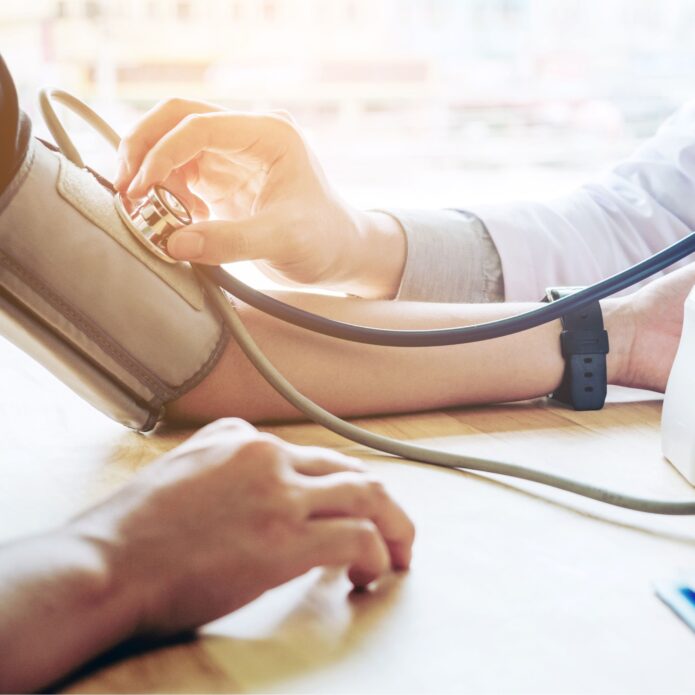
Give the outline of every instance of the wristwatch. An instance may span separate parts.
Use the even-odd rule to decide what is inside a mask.
[[[607,388],[606,355],[609,350],[608,335],[604,328],[600,303],[596,302],[579,310],[571,312],[561,317],[563,330],[560,336],[561,349],[565,364],[561,385],[549,396],[554,400],[567,404],[577,410],[597,410],[602,408],[605,402]],[[584,288],[578,287],[551,287],[546,289],[545,302],[555,301]]]

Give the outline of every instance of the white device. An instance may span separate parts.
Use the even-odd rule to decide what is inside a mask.
[[[695,287],[685,301],[683,329],[679,347],[669,378],[663,405],[661,431],[663,454],[673,465],[691,484],[695,486],[695,413],[693,409],[695,398],[695,336]]]

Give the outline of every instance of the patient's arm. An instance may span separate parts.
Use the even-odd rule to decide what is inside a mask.
[[[563,368],[559,339],[561,329],[559,320],[513,336],[467,345],[424,348],[394,348],[351,343],[311,333],[262,314],[247,306],[240,306],[240,315],[255,339],[276,367],[302,392],[336,414],[348,416],[423,410],[458,405],[524,399],[548,394],[560,384]],[[201,422],[224,416],[238,416],[253,422],[296,417],[299,413],[269,386],[232,341],[218,365],[203,383],[167,408],[169,420]],[[528,304],[496,304],[474,305],[409,303],[338,298],[304,294],[285,294],[284,300],[309,310],[352,323],[393,328],[437,328],[483,322],[519,313],[535,306]],[[609,300],[603,304],[604,319],[612,347],[607,362],[609,382],[624,382],[625,357],[631,344],[632,314],[627,300]]]

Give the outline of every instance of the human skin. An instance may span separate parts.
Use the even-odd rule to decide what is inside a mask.
[[[122,140],[119,150],[119,168],[114,184],[121,193],[135,198],[144,194],[153,183],[162,183],[187,203],[197,223],[171,236],[167,250],[177,259],[213,264],[243,260],[256,260],[260,269],[273,278],[285,284],[309,284],[368,298],[390,298],[396,295],[406,258],[406,238],[400,224],[386,213],[360,211],[342,198],[327,179],[318,160],[290,115],[284,112],[254,114],[227,111],[213,104],[171,98],[150,110]],[[219,220],[206,221],[211,211]]]
[[[257,432],[249,425],[235,419],[214,424],[145,470],[115,496],[57,530],[0,548],[0,691],[34,690],[48,684],[110,647],[133,636],[161,636],[192,628],[238,608],[270,588],[319,565],[347,565],[353,583],[362,587],[389,569],[408,567],[414,532],[412,524],[379,483],[360,472],[358,463],[332,452],[296,447]],[[376,409],[397,410],[543,395],[557,386],[562,370],[557,323],[486,343],[441,348],[407,349],[366,347],[308,334],[242,307],[242,313],[261,344],[300,387],[328,407],[344,414]],[[664,390],[682,328],[684,299],[695,282],[695,264],[654,282],[630,297],[604,301],[604,316],[611,346],[607,361],[609,382]],[[259,420],[296,414],[267,386],[232,343],[214,372],[197,388],[169,407],[169,419],[203,421],[231,411]],[[345,319],[402,327],[489,319],[521,308],[502,305],[473,307],[336,300],[302,295],[300,304]],[[269,545],[279,550],[270,557],[266,551]]]
[[[168,251],[177,258],[212,264],[254,259],[265,272],[282,282],[310,284],[368,298],[392,298],[397,292],[406,256],[406,239],[397,222],[386,214],[359,211],[336,194],[302,133],[287,113],[254,114],[231,112],[214,105],[172,98],[149,111],[123,140],[119,150],[120,167],[115,183],[120,191],[136,198],[159,181],[187,200],[199,222],[171,236]],[[557,321],[517,335],[471,345],[417,349],[384,348],[346,343],[296,329],[240,304],[239,313],[265,352],[301,391],[334,412],[345,416],[397,412],[534,397],[550,393],[560,383],[563,367],[558,338],[561,328]],[[630,298],[605,300],[602,304],[611,347],[607,361],[609,382],[664,391],[680,333],[683,300],[695,279],[688,268],[676,278],[661,280]],[[255,421],[292,417],[298,414],[263,381],[234,344],[230,344],[218,365],[203,383],[167,408],[168,417],[175,421],[204,422],[219,416],[236,415]],[[284,295],[286,301],[352,323],[397,328],[435,328],[476,323],[518,313],[533,305],[472,305],[371,302],[304,295]],[[209,211],[221,219],[208,221]]]
[[[95,655],[129,637],[166,635],[200,625],[249,602],[266,590],[319,565],[347,565],[354,585],[362,587],[392,568],[408,567],[414,532],[411,522],[379,484],[358,471],[357,464],[333,453],[295,447],[257,433],[243,422],[216,424],[158,462],[111,499],[54,532],[0,549],[0,691],[33,690],[54,680]],[[183,196],[201,220],[210,208],[235,220],[201,223],[174,236],[170,249],[175,256],[209,263],[260,258],[268,272],[291,282],[308,282],[369,297],[392,297],[397,288],[405,256],[403,233],[389,216],[354,211],[334,194],[289,118],[279,115],[262,117],[263,137],[258,141],[258,118],[210,111],[190,117],[190,101],[166,105],[167,123],[157,111],[152,125],[164,128],[157,139],[146,143],[136,134],[125,140],[119,187],[136,195],[158,180]],[[559,385],[563,369],[557,321],[513,336],[462,346],[409,349],[356,345],[308,333],[241,305],[239,313],[270,358],[301,390],[332,411],[344,415],[397,412],[547,395]],[[632,296],[602,302],[611,349],[607,361],[609,383],[664,390],[682,329],[683,301],[695,282],[694,265],[651,284]],[[169,421],[204,422],[233,414],[254,421],[296,417],[297,413],[265,383],[232,341],[213,372],[199,386],[167,407]],[[532,305],[454,305],[379,302],[302,295],[285,297],[300,306],[346,321],[396,328],[436,328],[482,322],[528,310]],[[305,230],[336,226],[338,233],[323,245]],[[191,254],[193,233],[200,233],[205,243],[194,259]],[[42,631],[41,653],[37,653],[34,636]],[[229,196],[229,182],[237,181],[235,196]],[[284,246],[276,243],[281,231],[288,238]],[[269,560],[268,544],[280,550]]]
[[[549,394],[559,385],[565,365],[560,348],[560,321],[554,321],[522,333],[482,342],[455,346],[422,348],[394,348],[351,343],[301,330],[241,304],[238,312],[263,351],[299,390],[329,410],[343,416],[406,412],[454,406],[527,399]],[[610,345],[607,357],[608,383],[664,391],[681,333],[684,300],[695,282],[695,263],[651,283],[632,295],[601,302]],[[255,422],[298,417],[298,413],[266,383],[233,341],[213,371],[201,384],[167,407],[167,416],[171,421],[203,422],[232,414]],[[344,321],[393,328],[437,328],[483,322],[529,310],[537,305],[496,304],[470,305],[370,301],[301,294],[290,296],[294,304]]]
[[[233,611],[269,590],[317,566],[346,566],[353,584],[362,588],[389,570],[409,567],[414,536],[414,525],[377,479],[368,475],[362,463],[332,451],[290,445],[239,420],[221,420],[207,427],[139,473],[115,495],[60,528],[0,547],[0,692],[35,691],[67,675],[83,663],[124,640],[137,637],[155,638],[187,631]]]

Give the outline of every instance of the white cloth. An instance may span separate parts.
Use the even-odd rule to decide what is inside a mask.
[[[490,282],[490,270],[496,261],[501,262],[504,286],[503,298],[509,301],[532,301],[540,299],[548,285],[584,285],[594,283],[643,259],[681,238],[695,228],[695,103],[693,99],[666,121],[654,136],[629,157],[597,179],[567,196],[544,203],[522,202],[466,208],[482,220],[494,244],[485,244],[485,235],[471,233],[470,216],[460,215],[456,224],[449,218],[446,229],[440,229],[436,246],[436,260],[424,250],[432,225],[441,220],[441,212],[433,212],[429,224],[421,212],[417,218],[400,211],[390,213],[402,221],[408,239],[408,255],[400,295],[439,302],[446,295],[448,301],[480,301],[481,282]],[[438,285],[460,272],[472,272],[473,282],[456,282],[455,294]],[[484,263],[488,273],[469,265],[474,263]],[[462,262],[461,253],[471,253],[467,263]],[[472,242],[478,247],[467,251]]]

